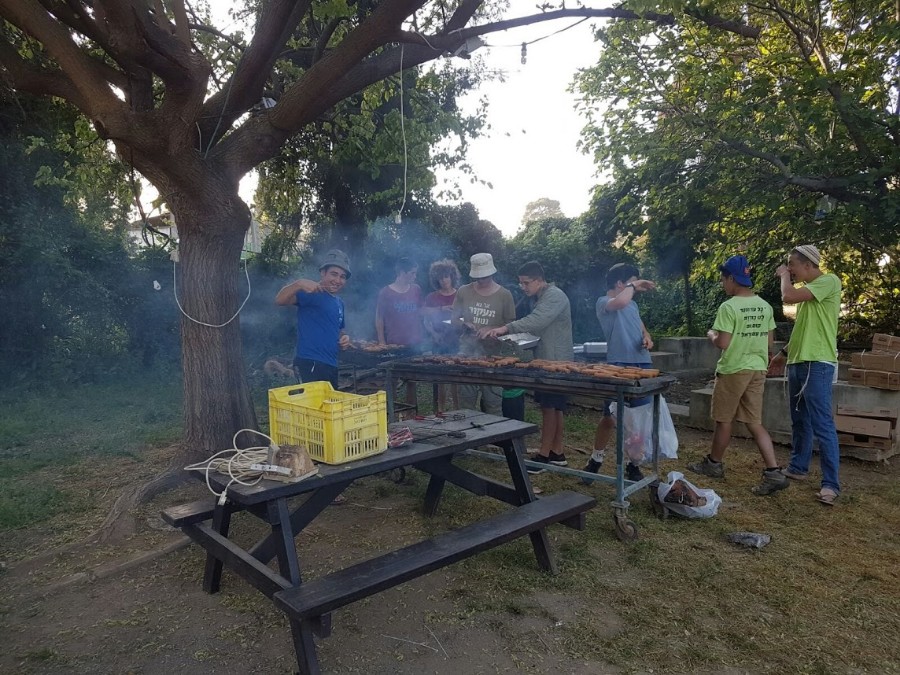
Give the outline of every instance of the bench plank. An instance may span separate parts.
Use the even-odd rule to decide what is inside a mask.
[[[496,516],[361,563],[323,577],[277,593],[272,597],[276,605],[293,619],[306,619],[318,616],[499,545],[536,531],[550,524],[568,519],[594,507],[597,501],[592,497],[571,491],[564,491],[521,506]]]
[[[164,522],[174,527],[179,528],[184,526],[196,524],[211,519],[213,516],[215,505],[215,497],[207,497],[196,501],[185,504],[169,507],[161,512],[161,516]]]

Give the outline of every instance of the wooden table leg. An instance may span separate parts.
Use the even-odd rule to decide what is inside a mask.
[[[223,569],[223,562],[208,552],[205,565],[203,585],[203,590],[209,594],[217,593],[220,589],[221,578]],[[232,510],[227,503],[215,506],[212,522],[212,529],[223,537],[227,539],[230,525]]]
[[[294,537],[309,525],[323,510],[329,506],[336,497],[342,493],[350,483],[332,485],[318,489],[290,515],[290,530]],[[274,533],[266,536],[248,550],[251,555],[262,562],[267,563],[275,557],[280,546],[278,538]]]
[[[520,436],[512,440],[512,446],[504,449],[513,484],[522,504],[532,502],[536,500],[523,460],[526,448],[524,438]],[[529,534],[535,555],[540,568],[545,571],[554,574],[558,574],[558,568],[544,527]]]
[[[311,623],[308,621],[300,621],[291,619],[290,622],[295,651],[297,659],[299,671],[301,675],[318,675],[322,672],[319,667]]]
[[[426,516],[434,516],[439,505],[442,493],[446,480],[439,476],[432,474],[427,487],[425,497],[423,511]]]
[[[281,575],[287,579],[295,586],[301,584],[301,579],[293,532],[291,527],[290,516],[286,499],[282,498],[268,503],[268,513],[276,548],[276,554]]]

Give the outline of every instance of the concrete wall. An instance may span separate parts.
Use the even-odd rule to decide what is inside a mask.
[[[714,347],[706,337],[665,337],[660,339],[656,347],[659,351],[652,353],[654,367],[667,372],[690,370],[713,373],[721,352],[718,348]],[[779,349],[785,343],[777,342],[776,345]]]
[[[788,402],[787,378],[769,378],[766,382],[763,416],[763,423],[775,442],[790,443],[791,435],[791,426]],[[865,409],[880,407],[900,408],[900,391],[890,391],[852,384],[845,381],[838,381],[833,388],[833,405],[852,405]],[[683,421],[693,427],[711,430],[714,426],[710,416],[712,388],[692,391],[688,419]],[[751,437],[743,424],[735,423],[733,433],[738,436]]]

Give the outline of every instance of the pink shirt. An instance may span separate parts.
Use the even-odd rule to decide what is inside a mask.
[[[387,286],[380,290],[377,300],[377,310],[384,323],[384,335],[386,343],[413,346],[419,345],[422,341],[422,323],[421,310],[423,303],[421,288],[414,283],[406,293],[399,293]]]

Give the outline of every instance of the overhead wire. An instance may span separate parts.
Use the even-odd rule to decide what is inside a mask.
[[[404,49],[404,45],[402,42],[400,46],[399,83],[400,115],[401,132],[403,148],[403,198],[395,219],[397,223],[401,222],[403,210],[405,207],[407,196],[408,164],[408,151],[405,130],[404,95],[403,69]]]

